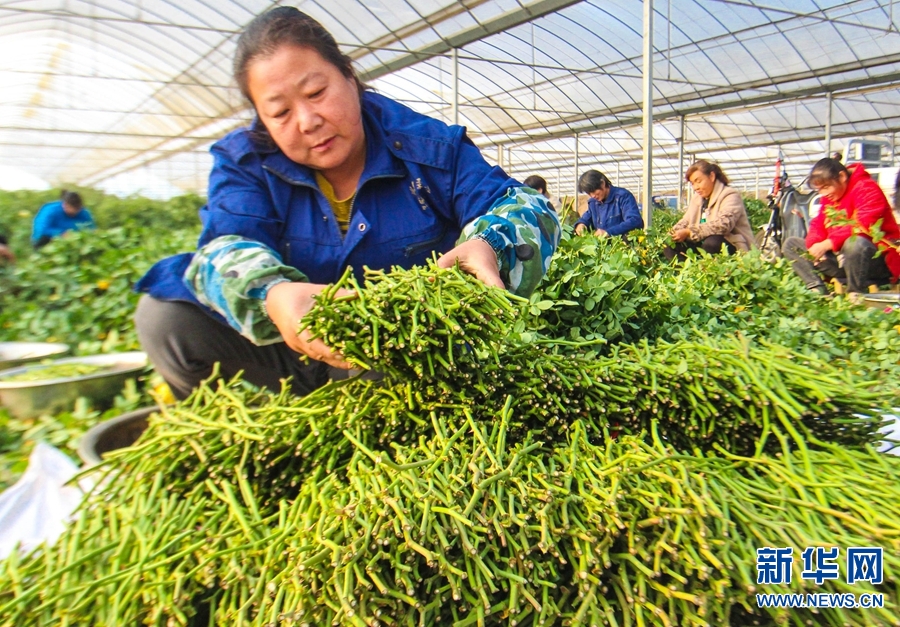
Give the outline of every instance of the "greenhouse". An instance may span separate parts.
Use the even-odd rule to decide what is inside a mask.
[[[679,155],[712,157],[746,190],[769,188],[779,146],[792,172],[801,177],[817,156],[842,148],[849,138],[874,135],[892,139],[898,127],[898,53],[900,42],[893,0],[757,2],[753,0],[621,2],[573,2],[569,0],[491,1],[462,2],[304,2],[301,8],[323,23],[354,62],[362,78],[380,92],[429,115],[463,125],[484,154],[520,177],[543,172],[562,195],[574,192],[576,171],[593,165],[610,172],[623,187],[642,190],[644,44],[651,46],[653,189],[669,192],[678,186]],[[236,37],[244,25],[269,4],[216,2],[140,3],[69,2],[59,5],[24,1],[3,5],[3,89],[2,167],[17,168],[52,185],[68,183],[169,196],[182,192],[205,193],[210,163],[210,144],[253,116],[230,78]],[[651,7],[649,37],[645,38],[644,7]]]
[[[900,312],[900,3],[890,0],[433,0],[261,2],[20,0],[0,7],[0,627],[410,626],[900,626]]]

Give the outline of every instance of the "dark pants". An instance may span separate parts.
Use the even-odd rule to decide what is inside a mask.
[[[834,252],[829,252],[815,264],[804,256],[808,251],[804,238],[796,237],[788,238],[782,246],[782,253],[786,259],[790,260],[794,271],[810,289],[817,289],[824,292],[825,286],[822,277],[829,278],[845,279],[847,284],[847,292],[865,293],[870,284],[881,284],[890,282],[892,275],[886,264],[883,255],[876,257],[877,247],[872,241],[860,236],[853,236],[845,241],[840,251],[843,255],[843,267],[839,263],[837,256]]]
[[[725,239],[724,235],[712,235],[700,241],[685,240],[677,243],[673,246],[665,246],[663,252],[666,258],[670,262],[677,257],[680,260],[685,260],[687,250],[703,250],[710,254],[720,254],[723,250],[728,254],[734,254],[736,251],[735,247]]]
[[[214,363],[219,362],[221,377],[229,379],[243,370],[243,378],[255,385],[277,391],[281,388],[281,379],[292,376],[291,389],[295,394],[304,395],[325,384],[329,378],[346,378],[347,373],[317,361],[300,362],[300,355],[289,348],[284,342],[263,346],[256,346],[230,327],[212,319],[196,306],[190,303],[178,301],[173,302],[163,301],[144,295],[139,302],[135,315],[135,322],[140,342],[151,363],[168,384],[176,398],[184,399],[205,379],[211,375]]]

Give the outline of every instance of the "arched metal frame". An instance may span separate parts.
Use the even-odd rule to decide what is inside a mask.
[[[767,182],[779,147],[785,152],[788,169],[798,177],[819,157],[854,135],[893,135],[900,126],[900,40],[891,0],[520,0],[328,0],[305,0],[297,5],[330,29],[372,87],[420,111],[451,122],[457,117],[487,156],[521,178],[536,172],[559,184],[554,194],[572,194],[578,169],[600,167],[637,194],[678,193],[686,156],[719,160],[737,186],[758,193],[759,179]],[[210,144],[231,129],[248,122],[252,113],[231,82],[230,69],[237,34],[255,15],[274,5],[269,2],[220,0],[67,0],[55,5],[34,0],[0,3],[0,166],[15,167],[54,183],[71,182],[128,190],[128,186],[161,193],[205,191]],[[644,153],[645,88],[650,92],[652,172],[648,179]],[[644,87],[644,41],[651,45],[652,82]],[[643,37],[644,8],[652,9],[652,41]]]

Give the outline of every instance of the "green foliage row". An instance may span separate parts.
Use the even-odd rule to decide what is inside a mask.
[[[807,289],[783,259],[771,264],[756,252],[734,255],[692,255],[682,264],[668,264],[660,253],[665,231],[654,229],[646,236],[638,236],[634,244],[625,244],[620,238],[564,237],[544,282],[532,296],[527,318],[519,324],[519,331],[531,329],[546,337],[595,342],[604,340],[610,344],[634,342],[638,339],[691,340],[700,336],[729,337],[737,334],[752,339],[775,343],[812,356],[839,363],[862,376],[883,380],[888,388],[895,389],[889,382],[900,380],[900,318],[894,310],[884,311],[851,304],[843,299],[826,299]]]
[[[0,341],[47,341],[68,343],[74,353],[84,355],[140,349],[132,319],[139,295],[132,290],[136,281],[157,261],[169,255],[194,249],[199,232],[197,212],[205,200],[195,196],[185,196],[161,202],[137,197],[122,199],[92,189],[68,188],[79,192],[94,216],[98,229],[91,231],[68,233],[35,252],[30,245],[32,221],[41,204],[59,199],[60,190],[0,192],[0,232],[8,237],[18,259],[15,265],[0,266]],[[74,457],[80,436],[95,423],[152,402],[145,389],[151,384],[143,379],[130,381],[111,407],[96,406],[82,398],[68,411],[31,419],[16,419],[0,409],[0,490],[15,481],[25,468],[32,446],[38,441],[48,442]]]
[[[204,198],[192,194],[176,197],[165,201],[149,199],[137,196],[121,198],[95,189],[69,186],[68,191],[77,191],[82,197],[85,205],[91,212],[99,229],[122,227],[129,228],[142,227],[161,233],[198,227],[199,223],[198,211],[205,202]],[[31,249],[30,238],[33,220],[42,205],[60,199],[61,189],[52,189],[44,191],[21,190],[17,191],[0,191],[0,233],[9,238],[12,249],[19,256],[26,254]]]
[[[29,255],[21,257],[15,266],[5,268],[0,275],[0,341],[57,341],[69,344],[80,354],[139,349],[131,318],[139,296],[133,290],[134,283],[158,260],[169,255],[190,250],[195,246],[197,234],[194,230],[165,231],[141,226],[68,233]]]

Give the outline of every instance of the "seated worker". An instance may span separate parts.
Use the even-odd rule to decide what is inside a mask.
[[[590,228],[599,237],[608,236],[623,236],[630,231],[644,228],[644,224],[634,196],[631,192],[622,188],[612,186],[608,178],[599,171],[589,170],[580,176],[578,188],[580,192],[589,195],[588,208],[575,225],[576,235],[580,235]]]
[[[900,238],[900,230],[885,195],[861,164],[854,164],[848,168],[834,158],[823,158],[815,164],[810,174],[809,185],[825,197],[821,212],[811,221],[805,241],[798,237],[790,237],[782,247],[783,256],[792,261],[792,267],[809,288],[826,294],[827,290],[822,277],[846,279],[849,298],[858,299],[869,285],[896,281],[900,271],[900,253],[890,244]],[[830,215],[836,210],[845,214],[852,224],[834,224]],[[874,243],[869,232],[878,222],[883,238]],[[807,252],[813,261],[805,257]],[[842,254],[842,263],[837,257]]]
[[[33,221],[32,244],[37,249],[47,244],[52,238],[74,229],[95,228],[95,223],[88,209],[84,208],[81,196],[75,192],[62,191],[60,200],[44,204],[39,210]]]
[[[691,184],[695,193],[684,215],[669,232],[676,245],[664,247],[663,251],[669,262],[677,257],[683,259],[688,249],[703,250],[711,254],[725,252],[747,251],[755,247],[753,234],[742,198],[738,191],[728,186],[728,179],[719,165],[703,160],[697,160],[686,171],[685,180]]]

